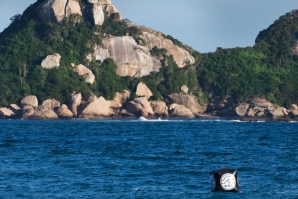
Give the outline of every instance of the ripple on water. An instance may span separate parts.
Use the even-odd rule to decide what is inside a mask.
[[[298,159],[298,141],[297,123],[266,122],[262,123],[203,119],[169,119],[164,121],[112,120],[40,121],[0,120],[1,129],[0,138],[0,198],[7,198],[296,198],[298,194],[298,171],[297,167]],[[214,193],[210,192],[209,177],[209,171],[222,167],[230,167],[238,169],[241,194]]]

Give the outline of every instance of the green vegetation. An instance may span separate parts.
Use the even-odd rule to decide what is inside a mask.
[[[294,11],[283,16],[267,29],[260,32],[253,47],[228,49],[219,48],[213,53],[202,54],[183,44],[169,35],[163,37],[171,40],[175,44],[188,50],[196,60],[196,64],[189,64],[184,68],[179,68],[173,58],[166,55],[166,50],[155,47],[150,51],[151,55],[161,60],[162,66],[159,72],[153,72],[149,75],[141,78],[121,77],[116,73],[117,67],[112,59],[107,59],[102,62],[86,60],[86,55],[92,53],[94,44],[101,44],[101,39],[106,35],[122,36],[130,35],[140,44],[145,45],[145,41],[139,36],[143,33],[138,27],[129,25],[129,20],[118,21],[119,15],[114,15],[106,20],[102,26],[96,26],[83,17],[76,15],[71,16],[62,26],[54,23],[46,23],[39,20],[35,11],[41,0],[27,8],[23,15],[16,15],[11,18],[11,25],[0,34],[0,107],[15,103],[27,95],[36,95],[40,101],[53,97],[63,103],[68,103],[72,92],[81,92],[84,98],[88,98],[91,93],[111,100],[116,92],[121,92],[125,89],[132,91],[131,98],[136,97],[135,90],[138,83],[142,81],[149,87],[154,95],[151,99],[160,99],[166,101],[169,94],[180,92],[181,86],[185,85],[201,104],[206,104],[208,100],[208,93],[213,92],[223,98],[227,95],[232,95],[237,102],[244,101],[254,95],[262,96],[273,102],[284,106],[294,103],[298,103],[298,77],[298,56],[292,53],[297,44],[298,32],[298,11]],[[96,78],[94,84],[86,83],[83,78],[72,70],[71,63],[78,64],[83,64],[92,70]],[[47,55],[58,52],[62,57],[60,67],[56,69],[47,70],[40,66],[41,62]],[[86,5],[86,0],[79,0],[81,5]]]

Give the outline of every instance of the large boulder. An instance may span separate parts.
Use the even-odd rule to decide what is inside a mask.
[[[122,20],[122,18],[119,12],[116,8],[115,6],[111,5],[111,0],[88,0],[88,4],[89,3],[92,5],[87,7],[88,8],[87,11],[89,14],[92,20],[95,25],[102,25],[105,20],[105,13],[103,9],[106,8],[107,16],[110,17],[114,15],[116,15],[118,16],[117,20]]]
[[[56,114],[57,114],[59,118],[64,119],[73,117],[73,114],[64,103],[56,112]]]
[[[118,16],[117,20],[122,20],[122,17],[118,10],[117,10],[115,6],[111,5],[107,5],[106,8],[106,12],[107,10],[108,17],[110,17],[114,15],[117,15]]]
[[[283,117],[288,115],[288,112],[285,108],[281,107],[279,108],[273,108],[269,109],[269,113],[274,117]]]
[[[51,109],[57,108],[60,107],[60,102],[54,99],[50,99],[43,101],[42,106],[43,104],[46,108]]]
[[[106,101],[103,97],[99,97],[96,101],[89,103],[81,112],[79,117],[88,118],[97,118],[108,117],[110,114],[110,106],[109,102]]]
[[[53,111],[55,110],[50,109],[49,110],[46,106],[42,105],[37,107],[29,114],[24,114],[23,117],[25,119],[58,119],[58,115]]]
[[[186,94],[187,94],[189,89],[188,88],[186,85],[184,85],[181,87],[181,91]]]
[[[11,104],[9,107],[10,110],[14,112],[15,115],[21,115],[22,109],[23,108],[21,108],[16,104]]]
[[[165,38],[159,33],[151,33],[144,31],[141,37],[142,38],[146,41],[146,45],[150,50],[155,47],[155,46],[159,48],[163,48],[167,50],[167,53],[165,53],[169,56],[172,55],[175,61],[180,68],[181,66],[181,68],[186,66],[188,61],[191,64],[195,63],[195,60],[190,53],[183,48],[180,47],[176,45],[170,40]]]
[[[150,89],[142,82],[140,82],[137,87],[136,91],[136,95],[142,97],[146,97],[144,98],[149,99],[152,95],[153,97],[153,95]]]
[[[264,98],[258,97],[256,97],[252,99],[251,102],[251,106],[256,107],[265,108],[267,109],[273,106],[272,103]]]
[[[103,9],[103,5],[99,4],[92,4],[90,10],[92,20],[95,25],[102,25],[105,19],[105,17]]]
[[[56,54],[49,55],[42,61],[41,65],[42,67],[47,69],[58,68],[60,65],[60,61],[61,57],[58,53],[54,53]]]
[[[72,95],[72,97],[69,105],[70,109],[74,116],[75,116],[79,115],[77,113],[77,107],[80,106],[82,100],[82,96],[80,92],[79,94]]]
[[[249,108],[249,110],[247,112],[247,116],[252,117],[256,116],[257,113],[260,112],[264,113],[264,111],[260,111],[258,108],[253,107]]]
[[[103,50],[99,50],[99,52],[103,52],[107,50],[109,51],[109,55],[115,62],[117,66],[117,74],[121,76],[125,76],[140,77],[148,75],[153,71],[158,71],[161,67],[161,61],[157,59],[150,56],[149,48],[138,45],[132,37],[128,36],[123,36],[121,37],[110,37],[103,39]],[[103,54],[104,58],[108,54]],[[97,57],[102,57],[100,55]]]
[[[290,113],[294,116],[298,116],[298,106],[295,104],[293,104],[289,106],[288,109]]]
[[[161,117],[168,117],[168,108],[165,102],[159,101],[152,101],[151,103],[150,101],[151,108],[152,106],[153,112],[154,112],[156,116]]]
[[[150,104],[146,98],[142,97],[140,98],[136,98],[132,101],[129,101],[127,104],[127,108],[126,106],[127,111],[133,114],[134,114],[139,117],[139,116],[148,117],[153,117],[154,115],[154,113]]]
[[[241,103],[243,104],[239,104],[235,109],[235,111],[237,115],[242,117],[245,116],[249,107],[249,104],[245,103]]]
[[[65,8],[65,17],[68,18],[72,15],[74,14],[78,14],[78,15],[82,16],[82,13],[80,5],[78,1],[76,0],[68,0],[68,3]]]
[[[170,105],[169,109],[170,115],[171,117],[186,118],[193,118],[195,117],[192,112],[191,110],[186,107],[182,105],[175,104],[171,104],[173,105]]]
[[[53,22],[57,23],[62,24],[65,17],[68,17],[73,14],[78,14],[82,16],[82,13],[81,8],[78,1],[76,0],[44,0],[44,2],[37,7],[36,11],[38,16],[44,21]]]
[[[24,97],[21,101],[21,105],[24,110],[24,107],[29,107],[27,106],[32,107],[37,107],[38,105],[38,100],[36,96],[34,95],[32,95]]]
[[[85,81],[91,84],[93,84],[95,80],[95,76],[92,71],[85,66],[81,64],[80,64],[76,66],[73,63],[72,65],[75,72],[76,72],[85,79]]]
[[[191,110],[191,112],[195,115],[203,113],[204,111],[203,107],[200,106],[196,99],[192,96],[184,94],[180,94],[177,93],[169,95],[169,99],[170,98],[175,102],[178,104],[182,105]]]
[[[126,90],[125,89],[123,93],[116,92],[114,99],[110,101],[107,101],[110,103],[110,107],[114,109],[118,109],[122,107],[124,103],[126,103],[130,98],[130,92]]]
[[[87,102],[89,103],[94,102],[98,99],[96,95],[92,94],[91,94],[88,99]]]
[[[15,115],[13,111],[7,108],[0,108],[0,117],[5,117],[3,118],[7,117],[10,117]]]

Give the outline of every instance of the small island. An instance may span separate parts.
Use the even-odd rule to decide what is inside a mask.
[[[219,47],[214,53],[201,53],[170,36],[146,27],[132,24],[128,19],[124,19],[110,0],[88,0],[50,1],[38,0],[27,8],[22,15],[16,15],[11,18],[12,22],[0,35],[0,119],[58,119],[87,118],[98,119],[109,118],[113,119],[142,117],[151,118],[211,118],[215,117],[228,118],[238,118],[242,120],[270,120],[287,121],[294,120],[298,115],[298,95],[297,91],[298,83],[298,11],[294,10],[282,16],[266,29],[260,32],[253,47],[224,49]]]

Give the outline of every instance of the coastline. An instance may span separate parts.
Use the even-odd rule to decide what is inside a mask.
[[[71,100],[68,105],[64,104],[61,105],[59,101],[52,99],[45,100],[40,105],[36,96],[26,96],[21,100],[20,105],[12,104],[8,107],[0,108],[0,118],[5,119],[47,120],[66,119],[70,120],[83,119],[102,120],[104,119],[109,120],[136,119],[142,117],[148,119],[154,119],[158,118],[169,119],[181,119],[188,118],[211,119],[234,120],[253,122],[254,121],[263,121],[267,122],[276,121],[288,122],[297,120],[298,112],[298,106],[294,104],[286,108],[275,105],[263,98],[256,97],[252,100],[244,103],[235,104],[231,99],[221,101],[219,100],[215,101],[211,99],[207,105],[203,106],[199,105],[197,100],[191,95],[179,93],[171,95],[173,99],[172,103],[167,104],[163,101],[150,101],[145,97],[140,97],[130,100],[130,92],[124,93],[117,93],[113,100],[106,100],[102,97],[98,97],[91,95],[88,100],[83,100],[81,94],[73,94]]]

